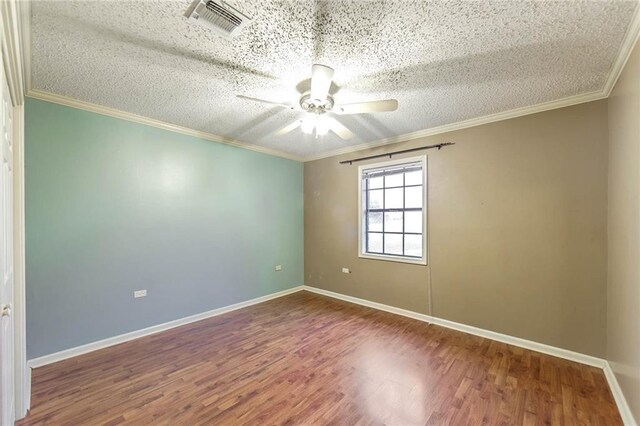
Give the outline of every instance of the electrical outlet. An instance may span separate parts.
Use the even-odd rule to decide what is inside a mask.
[[[134,291],[133,296],[134,294],[134,298],[146,297],[147,295],[147,291],[145,288],[144,290],[140,290]]]
[[[282,271],[282,265],[276,265],[275,267],[275,271]]]
[[[352,273],[351,272],[349,268],[342,268],[342,272],[348,274]]]

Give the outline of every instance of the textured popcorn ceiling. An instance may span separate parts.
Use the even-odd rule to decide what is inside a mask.
[[[633,1],[449,1],[445,2],[407,1],[385,1],[245,0],[235,3],[255,20],[238,37],[230,41],[217,37],[213,32],[187,22],[183,14],[191,1],[105,1],[99,2],[37,1],[32,2],[32,88],[59,94],[250,143],[305,156],[468,119],[602,89],[637,3]],[[358,136],[346,142],[331,134],[317,140],[297,130],[283,137],[273,133],[305,114],[235,98],[236,94],[295,103],[307,87],[313,62],[325,64],[335,68],[335,97],[337,104],[387,98],[399,99],[397,112],[337,117]]]

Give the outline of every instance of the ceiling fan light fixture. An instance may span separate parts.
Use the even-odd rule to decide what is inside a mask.
[[[314,100],[322,102],[326,99],[329,94],[330,87],[332,82],[334,71],[332,68],[325,65],[317,64],[312,65],[312,73],[310,93],[310,97]]]
[[[327,95],[324,100],[313,99],[308,91],[300,98],[300,106],[304,111],[315,114],[322,114],[331,111],[334,105],[334,101],[331,95]]]
[[[323,136],[327,134],[329,130],[329,126],[324,116],[321,115],[317,117],[315,125],[316,136]]]
[[[306,134],[313,134],[317,137],[326,135],[330,129],[330,124],[328,118],[323,115],[319,114],[309,114],[301,120],[300,125],[301,130]]]
[[[331,131],[343,140],[349,139],[355,136],[353,132],[331,116],[332,113],[343,115],[354,114],[363,114],[395,111],[398,107],[398,101],[394,99],[379,100],[339,105],[335,105],[333,97],[329,91],[332,83],[334,70],[327,66],[315,63],[312,68],[311,86],[310,90],[302,94],[299,103],[301,110],[307,113],[304,118],[296,120],[278,131],[275,135],[284,135],[299,127],[304,134],[315,134],[316,138],[326,135]],[[235,95],[240,98],[272,105],[294,109],[292,105],[271,101],[243,95]]]
[[[316,127],[316,118],[315,116],[311,114],[303,118],[300,126],[301,130],[306,134],[312,134],[314,130]]]

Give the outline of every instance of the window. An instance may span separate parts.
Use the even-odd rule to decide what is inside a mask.
[[[361,207],[359,253],[360,257],[422,264],[426,264],[426,156],[422,156],[359,167],[359,203]]]

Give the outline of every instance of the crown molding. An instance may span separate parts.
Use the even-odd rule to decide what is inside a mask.
[[[147,117],[92,103],[79,100],[45,91],[32,88],[31,63],[31,0],[23,0],[16,2],[20,5],[17,13],[22,37],[20,45],[22,52],[22,83],[27,97],[46,101],[74,108],[122,119],[133,122],[224,144],[300,162],[304,161],[303,157],[290,153],[258,145],[246,143],[230,138],[181,126],[176,125]]]
[[[547,102],[488,115],[430,128],[414,132],[375,141],[347,147],[311,156],[305,157],[305,161],[307,162],[373,148],[409,141],[431,136],[505,120],[565,107],[598,100],[608,97],[603,91],[596,91]]]
[[[602,90],[510,110],[457,122],[383,139],[308,156],[301,156],[257,145],[245,143],[229,138],[175,125],[146,117],[74,99],[44,91],[31,89],[31,22],[30,0],[25,0],[20,2],[18,13],[21,25],[24,80],[26,96],[127,120],[246,149],[302,162],[307,162],[354,152],[413,140],[532,114],[608,98],[640,36],[640,3],[636,8],[617,55]]]
[[[302,157],[289,153],[272,149],[263,146],[245,143],[229,138],[180,126],[154,119],[108,107],[99,105],[44,91],[38,90],[30,90],[27,94],[28,97],[104,115],[158,128],[165,130],[232,146],[300,162],[305,161]]]
[[[304,162],[304,158],[287,152],[281,151],[258,145],[246,143],[230,138],[181,126],[176,125],[147,117],[92,103],[83,101],[41,90],[32,89],[31,66],[31,0],[18,1],[19,6],[18,15],[22,38],[20,45],[22,52],[22,68],[24,91],[28,97],[117,118],[170,131],[245,149],[300,162]]]
[[[23,66],[23,44],[24,34],[29,29],[22,26],[22,16],[23,4],[18,1],[5,1],[0,5],[2,18],[2,30],[3,34],[1,46],[4,68],[11,98],[15,107],[24,104],[24,84],[23,77],[25,73]]]
[[[41,90],[34,89],[27,91],[27,97],[46,101],[70,107],[126,120],[216,142],[301,162],[308,162],[354,152],[408,141],[505,120],[607,98],[604,91],[591,92],[562,99],[514,109],[489,115],[426,129],[410,133],[347,147],[304,157],[258,145],[245,143],[229,138],[180,126],[112,108],[87,102]]]
[[[631,21],[628,27],[622,43],[615,61],[611,68],[603,91],[606,95],[607,98],[612,91],[624,68],[632,52],[640,37],[640,1],[635,10]]]
[[[573,96],[557,100],[542,103],[531,106],[518,108],[498,113],[444,125],[370,142],[305,157],[304,162],[317,160],[402,142],[406,142],[426,137],[514,118],[602,99],[608,98],[611,93],[631,54],[640,37],[640,1],[634,12],[615,60],[610,70],[604,86],[602,90]]]

